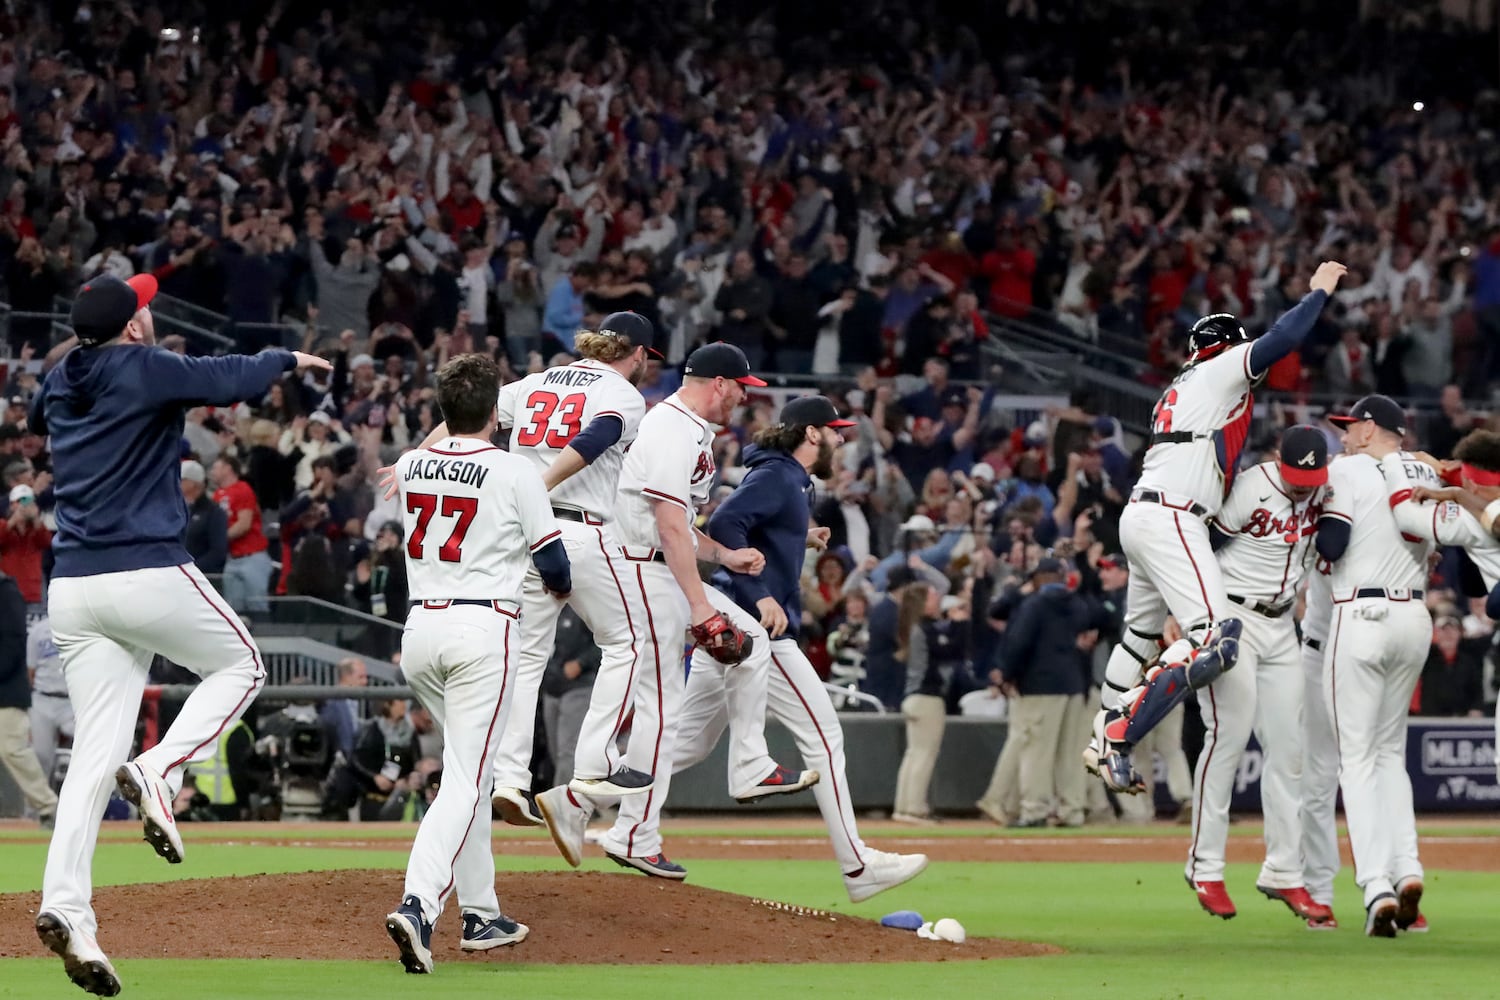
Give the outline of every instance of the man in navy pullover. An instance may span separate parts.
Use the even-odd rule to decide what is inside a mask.
[[[330,367],[320,358],[275,349],[253,357],[188,358],[157,347],[149,304],[158,287],[154,278],[144,274],[125,282],[110,276],[95,277],[78,290],[70,318],[79,344],[49,373],[30,410],[31,430],[51,437],[57,518],[49,614],[77,721],[71,764],[60,795],[36,929],[42,941],[61,958],[72,982],[99,996],[119,993],[120,980],[96,941],[96,919],[91,904],[91,863],[102,814],[114,786],[140,811],[148,844],[171,864],[182,861],[183,845],[170,808],[186,766],[214,755],[220,735],[241,716],[265,682],[260,653],[240,620],[197,569],[182,542],[188,512],[180,489],[180,445],[187,408],[227,405],[262,396],[287,370]],[[133,760],[127,760],[152,655],[160,654],[204,678],[159,743]]]
[[[891,854],[870,848],[859,838],[845,768],[842,729],[822,681],[797,644],[796,636],[801,622],[800,578],[807,549],[826,547],[830,529],[811,527],[812,476],[829,479],[841,430],[854,422],[840,419],[832,403],[822,396],[795,399],[783,406],[778,423],[761,432],[747,455],[748,472],[741,484],[718,508],[708,523],[707,534],[720,545],[755,546],[765,557],[765,569],[757,576],[720,571],[713,582],[745,611],[757,617],[770,639],[772,664],[767,691],[767,710],[793,734],[805,765],[825,778],[813,788],[851,899],[856,903],[909,880],[926,868],[927,856]],[[674,766],[678,771],[707,756],[727,726],[723,677],[695,652],[683,707]]]

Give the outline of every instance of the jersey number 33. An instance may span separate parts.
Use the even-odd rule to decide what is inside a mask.
[[[536,390],[528,396],[524,405],[525,415],[518,428],[515,440],[518,445],[533,448],[544,445],[549,448],[561,450],[566,447],[580,431],[587,396],[581,392],[562,397],[548,390]]]

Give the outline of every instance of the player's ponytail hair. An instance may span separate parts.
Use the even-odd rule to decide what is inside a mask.
[[[1500,472],[1500,434],[1487,430],[1477,430],[1472,432],[1459,442],[1452,456],[1459,461],[1487,471]]]
[[[779,423],[769,425],[756,432],[753,438],[754,444],[761,448],[787,453],[791,453],[805,441],[808,424],[786,424]]]
[[[610,333],[583,330],[575,334],[575,353],[584,358],[607,364],[611,364],[630,356],[637,348],[627,337]]]

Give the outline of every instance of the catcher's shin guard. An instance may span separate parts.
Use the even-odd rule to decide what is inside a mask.
[[[1119,642],[1113,649],[1107,664],[1105,677],[1101,692],[1101,704],[1105,709],[1117,708],[1123,695],[1140,684],[1144,671],[1162,655],[1163,639],[1160,634],[1148,634],[1127,627]]]
[[[1237,659],[1242,625],[1238,619],[1225,619],[1214,626],[1204,646],[1191,652],[1187,659],[1154,668],[1148,672],[1145,685],[1126,694],[1122,699],[1119,715],[1106,723],[1105,734],[1110,741],[1127,748],[1132,748],[1186,698],[1189,693],[1207,686],[1232,667]]]

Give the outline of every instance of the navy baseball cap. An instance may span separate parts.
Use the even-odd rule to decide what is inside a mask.
[[[656,332],[650,320],[640,314],[628,311],[610,313],[599,323],[598,333],[624,337],[632,346],[645,347],[650,355],[659,358],[664,356],[655,348]]]
[[[683,375],[704,378],[721,377],[734,380],[746,386],[763,387],[768,383],[751,374],[749,363],[741,349],[734,345],[721,341],[704,345],[696,350],[687,358],[683,371]]]
[[[1284,481],[1291,486],[1312,488],[1325,484],[1328,479],[1328,446],[1326,436],[1316,428],[1306,425],[1298,425],[1285,430],[1280,444],[1279,455],[1280,473]]]
[[[799,425],[817,427],[845,428],[855,426],[856,422],[840,418],[832,402],[822,395],[813,395],[792,400],[783,406],[778,418],[779,423],[786,426]]]
[[[91,279],[82,286],[75,298],[70,313],[70,322],[82,346],[92,347],[118,337],[130,320],[154,298],[158,290],[158,281],[151,274],[139,274],[125,281],[108,274],[101,274]]]
[[[1348,415],[1328,416],[1330,422],[1343,427],[1365,421],[1372,421],[1381,428],[1398,435],[1404,435],[1406,431],[1406,415],[1401,406],[1388,396],[1372,394],[1360,400],[1352,406]]]
[[[1067,571],[1063,560],[1050,556],[1040,559],[1030,575],[1034,576],[1040,574],[1065,575]]]

